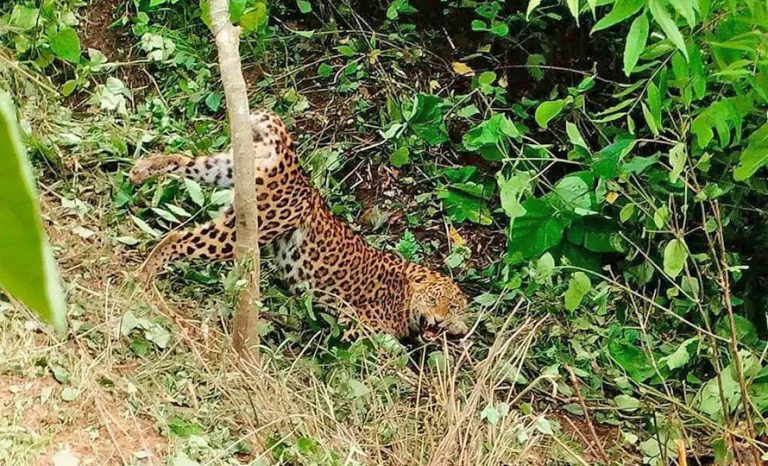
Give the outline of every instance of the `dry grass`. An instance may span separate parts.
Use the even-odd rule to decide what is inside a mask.
[[[468,345],[445,347],[447,365],[417,370],[401,366],[402,353],[380,353],[375,361],[320,371],[308,364],[310,353],[320,351],[311,340],[304,349],[307,354],[288,358],[277,352],[265,352],[260,366],[238,367],[225,328],[192,302],[166,301],[157,292],[144,296],[131,284],[131,263],[119,262],[123,254],[106,255],[98,243],[76,242],[69,232],[86,221],[60,215],[63,207],[46,206],[51,223],[48,230],[59,249],[74,331],[66,341],[58,341],[17,305],[5,302],[0,320],[0,440],[10,446],[0,458],[8,464],[46,464],[55,453],[67,448],[85,464],[161,464],[162,458],[182,451],[197,457],[201,464],[229,464],[242,443],[252,450],[240,459],[272,458],[275,448],[266,439],[279,438],[290,444],[301,438],[311,438],[317,445],[318,464],[328,464],[457,465],[535,464],[541,435],[532,427],[535,417],[509,413],[493,425],[478,414],[489,404],[513,400],[516,391],[505,381],[520,369],[537,329],[532,322],[504,332],[482,360],[473,360]],[[173,340],[168,349],[140,358],[130,352],[128,339],[119,332],[121,317],[128,310],[173,321]],[[170,433],[169,422],[174,416],[196,421],[205,430],[193,439],[183,439]],[[340,390],[351,376],[371,392],[351,397]],[[113,271],[127,270],[120,279]]]

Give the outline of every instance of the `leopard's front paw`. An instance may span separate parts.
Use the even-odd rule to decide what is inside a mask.
[[[129,173],[128,177],[132,184],[139,184],[156,175],[172,172],[185,165],[189,159],[187,157],[175,155],[161,155],[157,156],[153,156],[141,159],[137,161]]]

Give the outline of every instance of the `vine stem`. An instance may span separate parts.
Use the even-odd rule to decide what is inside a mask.
[[[605,463],[606,465],[610,463],[609,458],[602,443],[597,435],[587,408],[585,400],[580,389],[580,384],[573,370],[570,366],[565,366],[570,375],[570,379],[580,404],[584,413],[585,418],[591,434],[594,440],[595,446],[601,458]]]
[[[729,267],[725,247],[725,243],[719,205],[715,200],[712,205],[718,226],[716,236],[718,245],[719,259],[720,266],[719,271],[720,277],[719,281],[723,294],[723,303],[726,309],[730,328],[730,344],[733,361],[737,374],[741,395],[741,401],[746,418],[747,430],[750,446],[750,452],[753,457],[755,465],[761,464],[760,456],[754,445],[755,431],[752,418],[748,392],[742,364],[738,349],[738,343],[736,335],[736,328],[731,298],[730,286],[728,272]]]

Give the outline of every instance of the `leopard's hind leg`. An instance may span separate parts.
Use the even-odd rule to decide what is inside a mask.
[[[171,261],[181,258],[194,258],[213,261],[231,260],[234,256],[234,250],[236,242],[235,216],[234,209],[230,206],[223,211],[217,219],[199,226],[193,230],[171,232],[167,235],[156,245],[140,268],[141,282],[147,284],[152,280],[154,276],[162,272],[165,265]]]

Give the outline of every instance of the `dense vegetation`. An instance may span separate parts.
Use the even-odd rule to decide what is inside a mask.
[[[145,154],[175,151],[200,154],[222,150],[228,142],[213,42],[206,27],[206,3],[187,0],[76,1],[68,0],[21,1],[0,6],[0,87],[13,93],[44,193],[55,194],[57,210],[48,223],[71,226],[55,245],[60,261],[65,257],[71,318],[85,323],[73,329],[96,356],[109,339],[113,324],[88,315],[89,306],[72,283],[109,281],[120,288],[118,359],[176,372],[151,377],[142,391],[177,392],[180,378],[206,393],[202,411],[173,408],[199,405],[186,400],[151,410],[137,400],[131,408],[157,421],[177,441],[170,460],[235,464],[239,454],[263,464],[437,464],[503,464],[540,462],[638,464],[755,464],[768,453],[768,327],[766,323],[768,272],[768,167],[768,4],[758,0],[532,0],[528,3],[492,0],[294,1],[230,0],[231,16],[244,30],[242,54],[253,107],[269,107],[283,116],[298,139],[302,162],[336,213],[354,224],[375,245],[450,272],[473,297],[472,314],[478,325],[467,342],[411,348],[382,337],[342,345],[335,319],[313,309],[310,298],[290,296],[265,272],[267,312],[261,329],[270,369],[258,377],[265,388],[282,385],[328,404],[326,412],[302,397],[283,420],[263,432],[256,407],[231,401],[250,397],[246,380],[234,396],[209,379],[220,368],[193,375],[185,355],[195,340],[161,300],[136,303],[131,274],[155,238],[181,224],[206,220],[227,202],[229,193],[174,178],[134,188],[125,178],[133,160]],[[225,330],[237,282],[225,264],[179,263],[162,287],[187,317]],[[98,271],[78,272],[67,249],[76,248]],[[36,362],[69,389],[56,370],[63,362]],[[19,310],[0,314],[2,328],[12,329]],[[216,408],[227,429],[218,428]],[[0,374],[19,370],[9,363]]]

